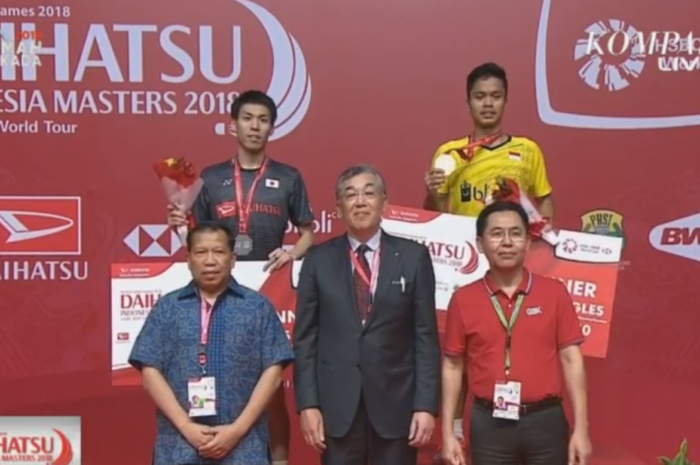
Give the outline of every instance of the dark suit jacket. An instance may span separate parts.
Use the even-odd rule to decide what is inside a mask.
[[[332,437],[343,437],[349,429],[356,413],[361,393],[372,425],[380,436],[389,439],[408,437],[412,414],[418,410],[438,415],[440,388],[440,351],[435,310],[435,275],[427,247],[412,241],[382,233],[381,238],[379,273],[372,312],[363,328],[360,321],[355,302],[349,242],[346,235],[334,238],[311,249],[304,260],[298,282],[294,345],[295,354],[294,377],[297,411],[318,407],[323,415],[326,434]],[[403,293],[401,283],[402,276],[405,284]]]

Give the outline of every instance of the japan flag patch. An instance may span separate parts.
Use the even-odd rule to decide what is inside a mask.
[[[266,178],[265,183],[265,187],[267,188],[278,189],[279,187],[279,180],[276,179]]]

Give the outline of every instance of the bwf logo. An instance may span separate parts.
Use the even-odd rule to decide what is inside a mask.
[[[695,71],[700,69],[700,37],[695,37],[693,32],[684,35],[676,31],[655,31],[647,34],[620,20],[610,20],[593,23],[585,30],[586,36],[578,41],[575,48],[575,60],[587,59],[579,75],[588,86],[597,90],[601,89],[601,80],[608,91],[617,91],[627,88],[642,72],[648,59],[656,55],[657,67],[659,71],[668,72]]]

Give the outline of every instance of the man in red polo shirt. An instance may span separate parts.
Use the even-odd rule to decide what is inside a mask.
[[[585,371],[580,345],[584,340],[573,303],[564,285],[558,281],[530,273],[523,265],[530,245],[527,214],[519,204],[504,202],[488,205],[477,217],[477,245],[489,262],[490,270],[483,279],[461,288],[454,293],[448,308],[444,345],[442,422],[443,442],[443,458],[449,465],[465,465],[465,456],[453,429],[454,416],[466,365],[468,387],[475,398],[470,420],[470,444],[473,465],[586,465],[591,449],[588,431]],[[562,405],[562,373],[574,408],[575,426],[571,437]]]

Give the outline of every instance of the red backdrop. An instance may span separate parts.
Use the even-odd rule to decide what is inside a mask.
[[[147,237],[142,229],[136,253],[123,241],[137,225],[163,223],[165,203],[149,164],[166,156],[187,156],[200,167],[232,156],[235,143],[215,125],[226,122],[228,93],[253,88],[269,89],[281,103],[283,119],[269,154],[303,170],[317,214],[323,215],[322,238],[342,230],[332,217],[334,176],[354,162],[372,162],[386,174],[392,204],[419,205],[423,173],[437,144],[469,132],[464,102],[465,73],[480,62],[495,60],[510,72],[510,99],[505,129],[537,140],[543,148],[556,194],[560,227],[585,228],[588,211],[609,210],[617,214],[601,230],[623,227],[626,245],[607,360],[588,360],[591,432],[599,462],[651,463],[657,455],[674,454],[682,438],[689,438],[691,453],[700,445],[698,385],[700,381],[697,294],[691,277],[698,274],[698,216],[664,229],[656,226],[697,213],[699,167],[691,145],[698,134],[700,92],[695,71],[661,73],[649,56],[640,75],[619,91],[587,85],[579,74],[586,60],[574,61],[574,45],[591,23],[619,18],[646,32],[672,30],[687,34],[696,4],[686,0],[673,5],[625,0],[575,6],[560,0],[475,2],[401,0],[334,2],[317,0],[277,1],[217,0],[171,3],[67,1],[55,8],[0,0],[0,27],[7,42],[13,38],[13,27],[34,28],[41,41],[41,67],[4,67],[0,76],[1,196],[30,196],[26,199],[0,198],[0,414],[80,414],[83,419],[85,464],[92,465],[148,464],[154,431],[152,404],[138,388],[112,388],[110,378],[109,263],[174,258],[146,256]],[[311,453],[295,437],[293,465],[314,464]],[[72,133],[56,134],[46,129],[48,120],[75,126]],[[36,239],[25,233],[63,226],[68,228]],[[79,216],[74,203],[35,197],[79,196]],[[624,59],[607,68],[613,83],[620,84],[614,73]]]

